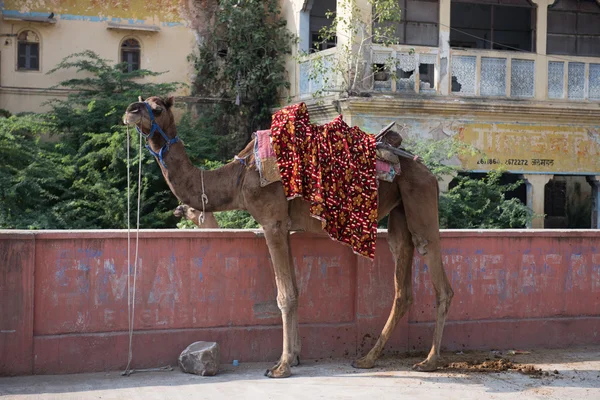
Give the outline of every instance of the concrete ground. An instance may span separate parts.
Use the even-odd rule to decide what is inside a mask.
[[[543,370],[542,374],[526,375],[514,370],[502,372],[471,372],[452,368],[432,373],[413,372],[409,367],[420,358],[384,357],[373,370],[355,370],[350,365],[350,360],[309,360],[294,368],[292,378],[280,380],[265,379],[263,373],[270,363],[242,363],[238,366],[223,365],[220,373],[213,377],[203,377],[181,373],[177,368],[171,372],[157,372],[135,373],[128,377],[122,377],[119,371],[68,375],[8,377],[0,378],[0,395],[10,399],[170,399],[320,399],[388,399],[408,398],[431,399],[542,399],[600,399],[600,346],[594,347],[554,350],[533,350],[527,355],[502,355],[516,363],[531,364]],[[448,362],[495,360],[495,354],[488,352],[474,352],[465,354],[448,353],[443,354]]]

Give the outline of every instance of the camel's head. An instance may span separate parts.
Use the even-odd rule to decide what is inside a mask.
[[[138,102],[133,103],[128,106],[123,120],[125,124],[132,125],[136,125],[141,129],[144,134],[148,134],[151,130],[152,124],[152,118],[166,133],[168,127],[174,123],[174,119],[171,108],[173,104],[173,96],[166,99],[154,96],[144,100],[140,96]]]
[[[200,212],[193,208],[185,204],[181,204],[174,210],[173,214],[178,218],[184,217],[185,219],[194,220],[194,218],[196,218],[200,216],[201,212]]]
[[[178,218],[184,217],[188,214],[187,213],[189,207],[186,205],[180,205],[174,210],[173,214]]]

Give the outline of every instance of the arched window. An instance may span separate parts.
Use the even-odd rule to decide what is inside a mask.
[[[124,68],[125,72],[130,72],[135,71],[140,69],[140,64],[141,48],[139,42],[134,39],[130,38],[123,41],[121,45],[121,62],[126,64]]]
[[[18,34],[17,42],[18,41],[17,57],[18,61],[17,68],[19,70],[28,70],[39,71],[39,46],[40,42],[38,34],[30,30],[25,30]]]

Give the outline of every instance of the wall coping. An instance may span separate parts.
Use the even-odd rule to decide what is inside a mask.
[[[447,237],[543,237],[596,237],[600,239],[600,229],[491,229],[487,230],[467,229],[451,229],[449,230],[440,230],[442,238]],[[21,239],[50,240],[95,239],[121,239],[127,237],[127,229],[111,229],[109,230],[0,230],[0,240]],[[258,229],[143,229],[140,232],[140,238],[144,239],[161,238],[183,239],[190,238],[213,238],[234,237],[240,239],[251,239],[264,237],[263,231]],[[327,238],[326,234],[318,234],[302,232],[293,232],[293,236],[320,236]],[[379,238],[387,238],[387,229],[378,229]],[[136,231],[131,229],[131,239],[135,239]]]

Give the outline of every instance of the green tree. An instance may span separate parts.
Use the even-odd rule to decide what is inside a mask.
[[[503,170],[491,170],[484,179],[474,179],[464,176],[457,176],[458,184],[440,196],[440,226],[444,228],[457,229],[498,229],[523,228],[533,217],[532,211],[517,198],[506,199],[506,193],[517,189],[524,181],[508,184],[500,184]]]
[[[289,88],[289,83],[285,68],[285,56],[291,53],[291,45],[294,41],[294,37],[286,28],[286,21],[280,17],[280,2],[276,0],[221,0],[215,8],[206,7],[203,11],[209,14],[206,19],[209,23],[204,31],[200,33],[203,39],[196,53],[190,57],[195,66],[196,74],[194,94],[204,97],[215,97],[223,100],[212,111],[214,115],[209,116],[217,123],[211,127],[199,127],[205,140],[221,140],[209,137],[226,138],[226,142],[234,142],[238,149],[248,141],[253,131],[270,127],[271,111],[276,105],[283,89]],[[228,153],[226,159],[232,154]]]
[[[456,176],[457,185],[444,193],[440,193],[439,211],[440,227],[451,229],[496,229],[523,228],[533,217],[532,211],[517,198],[506,199],[507,194],[522,185],[523,181],[503,185],[500,181],[504,171],[500,169],[488,172],[484,179],[476,179],[459,174],[463,168],[457,164],[452,165],[448,161],[461,155],[479,153],[476,148],[450,137],[442,140],[409,138],[405,141],[406,147],[414,153],[420,156],[425,164],[439,180],[444,176]]]
[[[53,132],[55,127],[42,116],[33,114],[20,117],[14,116],[7,118],[0,118],[0,157],[2,164],[0,171],[0,228],[37,229],[60,228],[67,226],[57,206],[58,201],[64,194],[69,172],[69,167],[62,164],[59,153],[55,152],[53,143],[45,143],[40,141],[40,136],[45,133]]]
[[[245,135],[239,135],[240,126],[230,126],[229,123],[233,120],[226,111],[227,105],[216,103],[218,104],[203,104],[202,109],[198,110],[198,116],[195,118],[192,112],[185,113],[178,124],[178,134],[185,144],[187,152],[192,162],[196,165],[202,165],[207,161],[224,161],[229,159],[243,147],[247,142]]]
[[[75,77],[58,83],[57,87],[69,90],[69,94],[66,100],[55,99],[48,102],[52,109],[50,113],[58,131],[68,135],[77,149],[84,140],[83,133],[110,132],[114,126],[122,125],[121,118],[127,106],[132,102],[137,100],[138,96],[147,97],[154,95],[165,95],[176,90],[180,83],[155,83],[149,82],[143,78],[157,76],[162,72],[154,72],[144,69],[129,72],[125,72],[125,64],[110,64],[110,61],[103,59],[90,49],[82,52],[72,54],[66,57],[54,68],[47,73],[51,74],[61,71],[67,71],[71,74],[75,73]]]
[[[54,100],[49,103],[52,109],[48,115],[56,130],[62,133],[60,145],[61,164],[69,167],[67,187],[60,200],[59,206],[68,228],[123,228],[127,225],[126,215],[127,165],[126,128],[122,124],[121,119],[126,107],[140,96],[167,95],[179,86],[175,83],[151,83],[142,78],[160,74],[146,70],[126,72],[123,64],[112,65],[90,50],[67,56],[50,73],[64,70],[75,71],[76,76],[57,85],[70,90],[67,100]],[[142,184],[143,207],[141,225],[147,228],[157,228],[175,225],[171,210],[176,206],[176,200],[171,194],[153,158],[146,155],[143,170],[144,177]],[[133,144],[138,142],[137,132],[133,129],[131,133]],[[136,176],[137,168],[132,168],[132,182],[137,182]],[[137,184],[133,184],[132,193],[137,193]],[[131,155],[139,157],[135,151]]]

